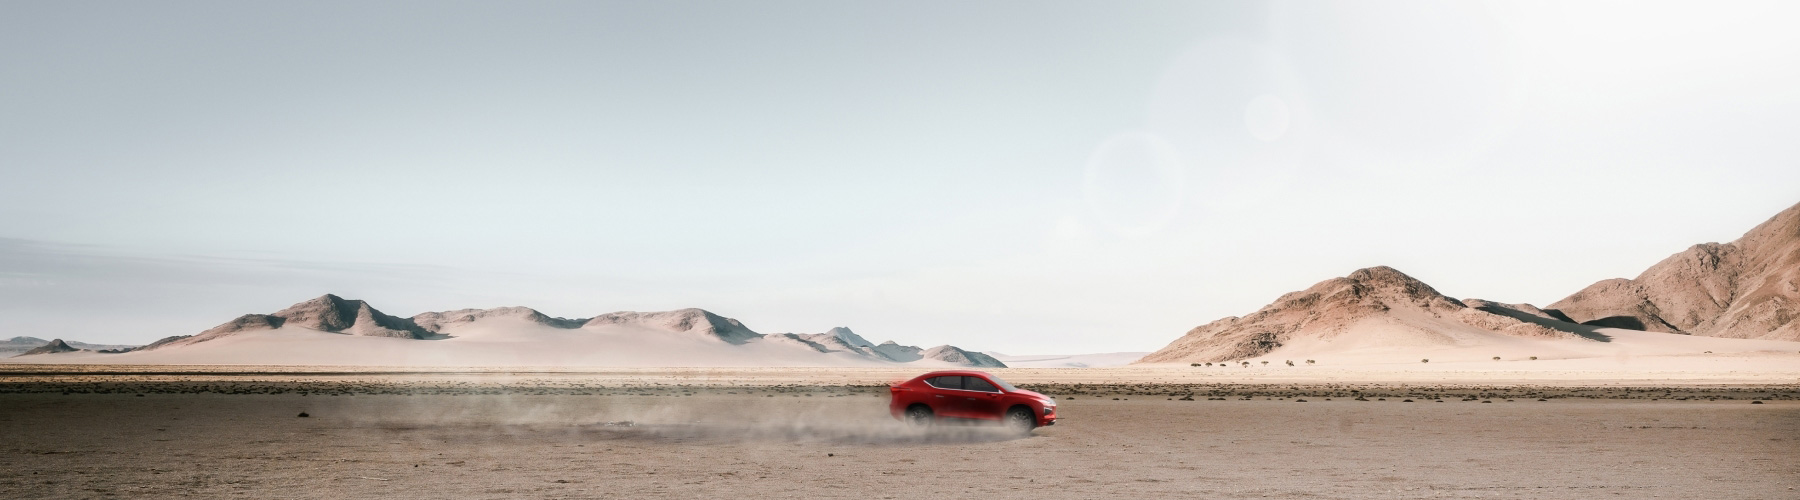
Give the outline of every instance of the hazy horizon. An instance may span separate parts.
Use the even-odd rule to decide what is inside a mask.
[[[0,335],[141,344],[329,293],[367,301],[390,314],[521,305],[561,317],[700,306],[764,333],[817,332],[844,325],[870,339],[1022,354],[1156,350],[1197,324],[1254,311],[1282,294],[1367,266],[1391,265],[1453,296],[1546,305],[1603,278],[1628,277],[1695,243],[1730,240],[1800,200],[1799,145],[1784,136],[1800,126],[1800,5],[1772,1],[1713,4],[1576,2],[1456,3],[830,3],[460,3],[0,3]]]

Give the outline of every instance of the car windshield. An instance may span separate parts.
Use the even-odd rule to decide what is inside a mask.
[[[1000,378],[996,377],[990,375],[988,378],[996,385],[1008,392],[1018,391],[1018,389]]]

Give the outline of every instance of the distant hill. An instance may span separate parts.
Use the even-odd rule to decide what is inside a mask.
[[[4,340],[0,340],[0,358],[20,355],[28,351],[50,344],[53,341],[27,336],[18,336]],[[93,344],[75,341],[66,341],[65,344],[77,350],[86,350],[97,351],[106,350],[113,351],[134,349],[139,346],[130,345]]]
[[[81,351],[79,349],[72,347],[60,339],[54,339],[45,345],[24,352],[19,356],[26,356]]]
[[[1550,305],[1549,309],[1586,325],[1719,337],[1800,341],[1800,203],[1767,220],[1731,243],[1704,243],[1675,254],[1654,265],[1634,279],[1605,279]]]
[[[1011,355],[988,351],[986,354],[1014,368],[1081,368],[1121,366],[1130,364],[1149,354],[1148,352],[1124,352],[1058,355]]]
[[[1795,352],[1800,338],[1800,207],[1797,203],[1730,243],[1699,244],[1662,261],[1634,279],[1603,280],[1545,308],[1475,299],[1456,300],[1395,269],[1381,266],[1358,270],[1345,277],[1326,280],[1301,291],[1289,293],[1248,316],[1225,318],[1194,328],[1162,349],[1141,358],[1140,363],[1218,363],[1279,356],[1286,362],[1316,356],[1395,362],[1411,358],[1427,363],[1434,352],[1459,359],[1522,357],[1629,355],[1634,353]],[[1729,342],[1677,340],[1664,333],[1759,341]]]
[[[417,365],[768,366],[820,366],[914,364],[932,366],[1006,367],[1004,363],[983,354],[948,345],[925,348],[888,342],[875,345],[843,326],[818,334],[760,334],[734,319],[696,308],[656,312],[616,312],[578,319],[552,317],[527,307],[511,307],[428,312],[405,318],[385,314],[366,302],[327,294],[269,314],[246,314],[194,335],[167,337],[127,353],[101,356],[74,348],[52,357],[28,359],[34,362],[111,363]]]
[[[1284,295],[1271,304],[1247,316],[1225,318],[1195,328],[1162,349],[1141,358],[1140,363],[1231,361],[1261,356],[1283,348],[1299,346],[1318,349],[1368,347],[1434,347],[1482,343],[1496,336],[1537,339],[1584,339],[1575,328],[1557,328],[1474,307],[1444,295],[1428,285],[1397,270],[1383,266],[1358,270],[1347,276],[1323,281],[1305,290]],[[1479,302],[1491,308],[1499,308],[1497,303]]]

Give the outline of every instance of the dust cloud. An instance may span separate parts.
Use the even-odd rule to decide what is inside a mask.
[[[472,396],[420,396],[404,398],[360,398],[337,398],[325,409],[313,414],[347,421],[350,425],[402,435],[409,434],[437,441],[499,439],[529,434],[564,433],[571,442],[618,440],[645,440],[671,442],[814,443],[854,445],[909,445],[998,442],[1029,437],[998,425],[984,422],[945,422],[927,426],[912,426],[896,420],[887,413],[887,398],[858,394],[831,394],[783,397],[743,395],[549,397],[505,394]]]

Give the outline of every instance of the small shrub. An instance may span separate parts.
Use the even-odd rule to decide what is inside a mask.
[[[1530,356],[1529,359],[1532,360],[1536,360],[1539,358],[1536,356]]]
[[[1198,367],[1202,366],[1201,363],[1191,363],[1190,367]]]
[[[1206,365],[1205,366],[1209,367],[1213,366],[1213,363],[1209,362],[1208,362],[1204,364]]]
[[[1495,361],[1500,361],[1502,357],[1496,356],[1491,359]]]
[[[1313,360],[1309,359],[1304,362],[1309,365],[1315,364],[1315,360]]]
[[[1429,361],[1429,359],[1422,359],[1421,362],[1424,363],[1428,363]]]
[[[1286,365],[1292,367],[1290,366],[1295,366],[1295,363],[1293,361],[1289,360],[1288,360],[1284,362],[1286,363]]]
[[[1270,361],[1263,360],[1265,361],[1261,361],[1260,363],[1265,366],[1270,363],[1268,362]]]

